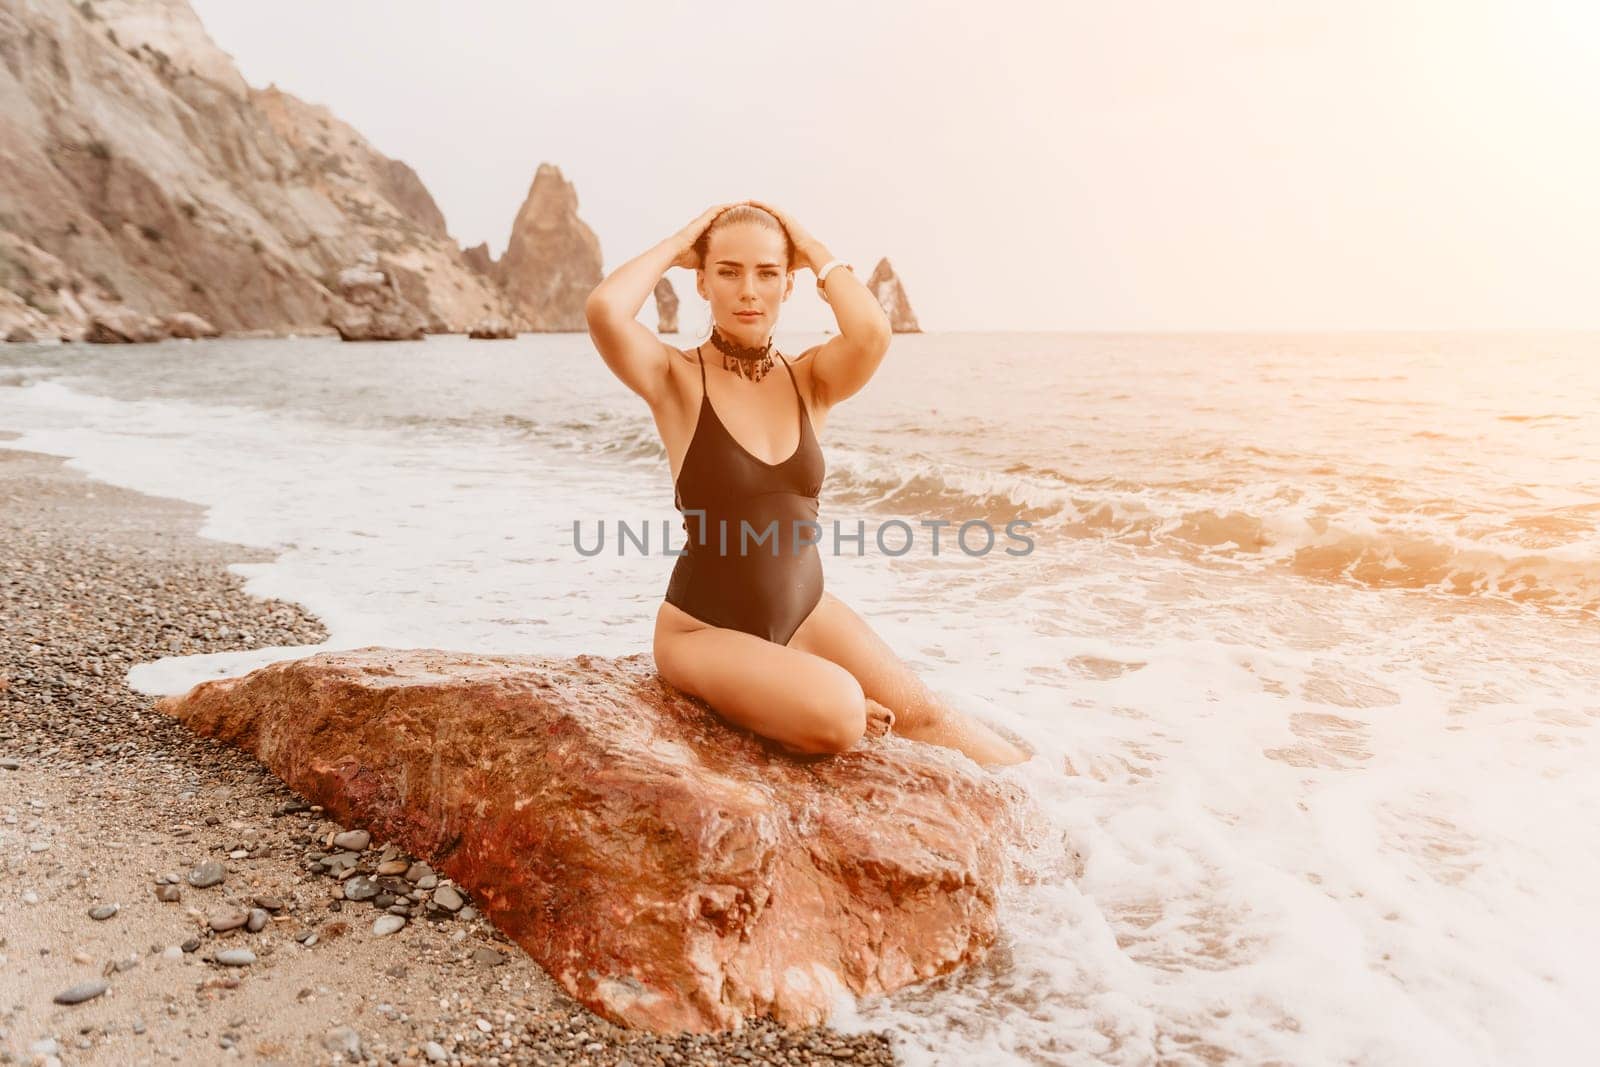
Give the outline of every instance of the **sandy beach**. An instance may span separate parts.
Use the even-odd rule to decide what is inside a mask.
[[[895,1062],[888,1035],[752,1026],[737,1034],[664,1038],[619,1029],[580,1007],[435,874],[376,842],[332,835],[361,828],[335,826],[246,755],[187,733],[122,682],[130,665],[162,656],[322,641],[323,625],[294,605],[248,597],[226,565],[262,558],[256,550],[196,537],[202,508],[95,483],[42,454],[0,449],[0,889],[0,1062],[81,1064],[270,1063],[634,1064]]]

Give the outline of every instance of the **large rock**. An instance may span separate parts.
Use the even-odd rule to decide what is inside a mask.
[[[183,339],[202,339],[219,337],[221,331],[198,315],[188,312],[179,312],[165,317],[163,325],[169,337]]]
[[[167,335],[165,326],[159,318],[146,315],[130,308],[120,307],[100,310],[90,318],[84,340],[90,343],[105,344],[136,343],[148,343],[164,339]]]
[[[330,313],[329,322],[345,341],[396,340],[419,340],[423,338],[428,323],[420,311],[405,299],[394,273],[380,268],[376,254],[370,252],[363,255],[358,264],[340,271],[335,280],[336,291],[348,304]]]
[[[673,287],[665,276],[658,280],[654,290],[654,296],[658,318],[657,332],[663,334],[674,334],[678,332],[678,318],[679,300]]]
[[[468,331],[469,339],[515,339],[518,335],[518,331],[513,324],[502,319],[494,318],[488,318],[475,323]]]
[[[894,333],[910,333],[921,332],[901,282],[893,270],[887,258],[882,258],[877,264],[867,284],[869,289],[877,299],[889,318]]]
[[[602,279],[602,257],[597,236],[577,217],[578,201],[576,190],[553,164],[541,163],[514,223],[507,250],[495,264],[495,274],[528,330],[547,332],[582,332],[588,330],[584,307],[587,296]]]
[[[369,648],[271,664],[242,678],[208,681],[159,705],[200,733],[241,746],[331,817],[410,851],[470,891],[479,907],[584,1005],[622,1025],[669,1032],[728,1029],[768,1012],[787,1026],[823,1022],[835,992],[880,993],[954,970],[980,956],[996,937],[996,890],[1013,871],[1007,845],[1032,838],[1035,812],[1016,783],[990,774],[955,751],[890,736],[823,759],[795,759],[663,683],[648,656],[551,658]]]

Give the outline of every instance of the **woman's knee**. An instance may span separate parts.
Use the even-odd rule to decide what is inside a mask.
[[[694,688],[691,684],[692,673],[687,657],[692,654],[685,647],[684,635],[674,633],[658,626],[653,638],[652,653],[657,672],[668,684],[682,691],[694,694]]]
[[[813,675],[801,696],[804,716],[807,724],[811,751],[844,752],[861,740],[866,728],[866,705],[864,693],[858,681],[848,671],[828,661],[820,661],[813,669]]]

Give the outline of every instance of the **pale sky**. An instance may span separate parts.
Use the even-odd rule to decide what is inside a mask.
[[[888,254],[925,329],[1257,329],[1600,328],[1600,4],[1585,0],[1302,0],[943,2],[924,0],[536,4],[506,0],[191,1],[252,86],[270,83],[327,107],[421,175],[463,245],[486,240],[498,255],[539,162],[554,162],[577,187],[582,219],[598,233],[607,271],[665,238],[714,202],[754,197],[781,205],[863,276]],[[802,271],[781,325],[814,329],[833,322]],[[686,331],[701,329],[703,312],[687,272],[672,270]]]

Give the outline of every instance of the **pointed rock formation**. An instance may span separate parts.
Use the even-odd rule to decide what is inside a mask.
[[[915,333],[921,331],[898,276],[894,272],[887,258],[883,258],[877,264],[868,282],[868,287],[888,315],[894,333]]]
[[[273,89],[251,89],[184,0],[0,0],[0,230],[61,265],[66,300],[23,278],[28,294],[0,279],[0,325],[81,338],[99,300],[161,318],[189,310],[226,331],[316,332],[340,303],[330,281],[366,248],[378,249],[401,288],[434,326],[455,329],[508,308],[494,284],[466,267],[437,207],[410,168],[379,153],[326,110]]]
[[[678,332],[677,316],[679,305],[679,300],[669,280],[663,276],[656,284],[654,291],[658,321],[657,332],[661,334],[674,334]]]
[[[489,253],[487,242],[482,242],[477,245],[464,249],[462,253],[462,260],[464,264],[477,273],[486,277],[492,277],[495,269],[495,261]]]
[[[587,328],[583,302],[602,278],[602,261],[598,238],[578,217],[578,194],[554,164],[541,163],[514,223],[507,249],[496,265],[496,275],[518,315],[532,332],[584,332]]]
[[[617,1024],[670,1033],[727,1029],[768,1013],[790,1027],[824,1022],[837,991],[874,995],[954,970],[981,957],[997,935],[996,894],[1007,876],[1030,874],[1008,849],[1037,843],[1046,825],[1018,782],[985,771],[957,752],[892,736],[872,738],[837,756],[797,760],[662,682],[649,656],[558,658],[367,648],[274,663],[240,678],[212,680],[157,705],[197,732],[244,748],[329,817],[401,848],[467,889],[482,912],[533,956],[574,998]]]

